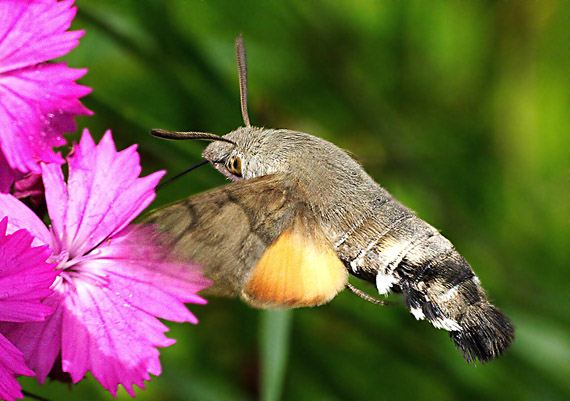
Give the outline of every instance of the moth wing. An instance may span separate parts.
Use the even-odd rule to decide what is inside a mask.
[[[313,306],[325,303],[332,299],[347,283],[347,272],[303,198],[301,190],[295,182],[286,175],[278,174],[232,183],[194,196],[153,212],[146,220],[169,234],[168,245],[182,257],[204,266],[205,276],[212,280],[213,284],[205,293],[229,296],[239,296],[256,307],[290,307]]]

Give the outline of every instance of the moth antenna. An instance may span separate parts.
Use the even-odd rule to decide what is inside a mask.
[[[221,141],[230,143],[236,146],[236,143],[228,139],[211,133],[195,132],[181,132],[171,131],[160,129],[152,129],[150,133],[153,136],[164,139],[179,140],[189,140],[196,139],[200,140],[217,141]]]
[[[388,306],[392,306],[395,304],[394,303],[377,299],[365,293],[359,289],[355,287],[349,283],[346,283],[346,288],[363,299],[374,304],[379,305]]]
[[[248,114],[247,103],[247,63],[245,47],[242,35],[240,34],[236,39],[236,53],[238,72],[239,79],[240,97],[242,117],[246,127],[251,127],[251,126]]]

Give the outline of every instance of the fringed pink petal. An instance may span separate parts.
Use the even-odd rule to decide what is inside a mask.
[[[75,16],[76,10],[72,5],[74,0],[55,1],[57,0],[23,1],[0,1],[0,73],[43,62],[63,55],[67,53],[78,44],[78,39],[83,35],[83,31],[66,32]]]
[[[97,249],[98,255],[98,261],[108,261],[113,262],[102,265],[108,271],[107,266],[113,266],[117,263],[124,268],[113,268],[112,273],[145,284],[151,284],[175,297],[182,302],[202,304],[206,301],[196,295],[197,292],[206,288],[211,285],[211,281],[203,277],[203,270],[200,265],[179,261],[175,259],[171,249],[167,246],[161,245],[167,242],[168,234],[157,231],[155,226],[143,224],[129,226],[103,244]]]
[[[139,158],[135,145],[120,152],[116,151],[110,131],[106,133],[99,145],[95,145],[88,131],[86,129],[79,144],[75,146],[72,155],[68,158],[69,168],[69,175],[67,187],[68,199],[60,185],[56,187],[57,194],[51,196],[51,175],[46,175],[45,184],[49,211],[58,233],[65,232],[66,235],[63,246],[72,256],[84,254],[109,236],[119,231],[134,219],[155,197],[154,189],[164,172],[157,172],[143,178],[138,178],[141,171]],[[56,168],[44,165],[44,171]],[[60,178],[53,179],[61,182]]]
[[[7,235],[8,218],[3,218],[0,222],[0,321],[23,322],[43,320],[46,316],[52,312],[51,308],[39,302],[53,292],[50,287],[57,275],[54,264],[46,263],[47,258],[52,254],[48,246],[31,247],[33,238],[27,230],[19,230]]]
[[[50,372],[61,350],[62,326],[63,309],[62,305],[62,298],[60,294],[55,292],[43,301],[46,306],[50,307],[54,310],[53,314],[47,317],[45,321],[41,322],[19,323],[0,323],[0,333],[4,334],[9,341],[22,351],[27,366],[35,372],[40,383],[43,383]]]
[[[115,396],[120,383],[130,395],[134,395],[132,385],[142,386],[143,380],[150,380],[149,374],[160,375],[159,353],[156,347],[170,346],[175,341],[163,336],[167,329],[158,319],[130,305],[108,288],[84,282],[73,291],[67,292],[65,300],[66,311],[63,322],[62,365],[63,370],[69,372],[74,382],[81,380],[87,370],[108,390]]]
[[[159,237],[152,226],[130,226],[107,240],[86,257],[74,266],[73,288],[69,286],[65,294],[65,311],[63,324],[62,367],[63,371],[69,372],[74,382],[80,381],[88,370],[115,396],[119,383],[133,396],[133,385],[143,387],[143,382],[150,379],[150,374],[157,375],[161,372],[157,347],[167,347],[175,342],[164,335],[167,329],[157,318],[163,318],[175,321],[196,323],[198,319],[185,307],[184,302],[206,302],[195,293],[210,284],[209,280],[202,278],[200,267],[171,261],[167,251],[156,242]]]
[[[9,217],[7,228],[7,233],[11,233],[18,230],[23,229],[27,230],[34,238],[32,245],[36,246],[50,244],[52,241],[52,237],[49,231],[45,225],[34,212],[33,212],[22,202],[9,194],[0,193],[0,218]]]
[[[29,369],[26,365],[21,351],[18,349],[4,337],[0,334],[0,400],[13,400],[17,398],[23,398],[20,385],[15,378],[18,375],[33,376],[34,372]]]
[[[11,167],[22,172],[40,173],[39,162],[63,164],[64,160],[52,149],[66,144],[63,133],[75,131],[76,127],[74,117],[78,115],[88,115],[92,113],[77,100],[90,92],[89,88],[76,84],[74,81],[85,74],[86,70],[76,70],[68,68],[62,62],[52,64],[42,64],[0,74],[0,127],[1,147],[8,163]]]

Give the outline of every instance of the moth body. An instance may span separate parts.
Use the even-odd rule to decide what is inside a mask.
[[[234,183],[198,194],[152,213],[146,220],[170,234],[166,242],[172,251],[203,266],[205,275],[213,281],[208,293],[227,296],[237,296],[253,306],[262,308],[316,306],[328,302],[347,286],[349,273],[374,284],[381,295],[393,291],[402,293],[405,304],[415,318],[428,320],[435,328],[447,330],[466,360],[486,362],[497,357],[508,348],[514,337],[513,326],[501,311],[489,303],[479,280],[470,266],[445,237],[394,198],[365,172],[361,165],[334,144],[305,133],[287,130],[251,127],[247,116],[243,44],[238,36],[238,63],[243,114],[246,125],[221,137],[206,133],[153,130],[154,135],[171,139],[204,139],[212,141],[203,152],[203,157]]]

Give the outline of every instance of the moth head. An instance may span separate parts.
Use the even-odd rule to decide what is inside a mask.
[[[223,137],[228,141],[223,140],[215,141],[208,145],[202,154],[203,157],[211,163],[214,168],[215,168],[232,181],[238,181],[244,179],[246,168],[244,161],[247,158],[243,151],[243,147],[231,139]]]
[[[237,181],[256,177],[261,175],[265,175],[264,172],[259,170],[257,154],[258,155],[259,138],[263,135],[263,129],[249,126],[240,128],[224,136],[208,145],[202,154],[203,157],[211,163],[214,168],[215,168],[232,181]]]
[[[322,139],[305,133],[283,129],[268,129],[249,126],[239,128],[221,137],[219,141],[214,141],[206,147],[202,155],[219,171],[233,181],[249,179],[271,174],[284,173],[291,175],[301,181],[319,181],[323,183],[333,178],[338,179],[359,168],[358,164],[346,153],[334,145]]]

